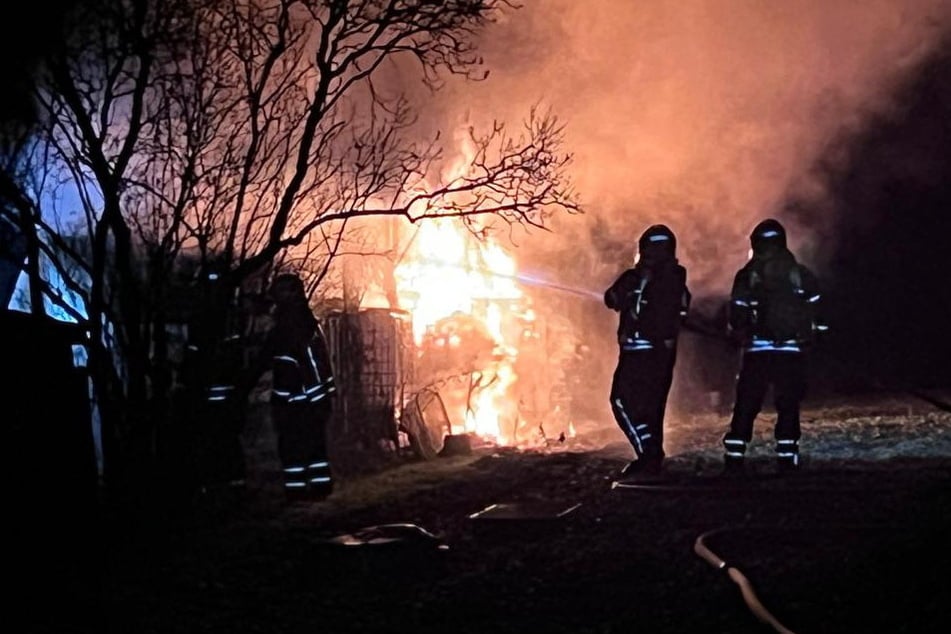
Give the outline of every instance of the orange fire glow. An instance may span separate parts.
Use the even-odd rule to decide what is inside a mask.
[[[445,364],[445,384],[460,386],[463,398],[447,398],[448,390],[443,392],[454,433],[471,433],[500,444],[512,444],[518,424],[517,398],[511,391],[517,380],[515,365],[519,353],[518,344],[524,329],[513,327],[534,318],[524,305],[524,294],[516,282],[516,262],[501,246],[490,238],[476,240],[457,219],[445,218],[422,223],[404,257],[395,270],[396,284],[402,306],[412,314],[415,344],[422,349],[455,361]]]

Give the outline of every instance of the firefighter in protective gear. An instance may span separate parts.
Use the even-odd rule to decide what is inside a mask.
[[[240,437],[246,421],[246,394],[241,388],[243,341],[235,319],[236,311],[233,294],[217,267],[211,266],[201,272],[197,286],[198,296],[193,317],[189,321],[182,370],[182,379],[189,408],[190,435],[194,440],[196,476],[201,489],[227,487],[238,490],[244,488],[246,473],[244,451]]]
[[[271,296],[274,302],[273,325],[266,341],[262,358],[269,359],[272,372],[271,412],[278,441],[278,452],[282,464],[285,493],[289,500],[326,498],[333,490],[333,476],[328,454],[327,435],[336,390],[328,346],[320,325],[310,308],[302,281],[296,274],[283,274],[276,277],[271,287]]]
[[[665,455],[663,440],[663,425],[667,400],[673,377],[679,332],[690,305],[691,295],[686,282],[686,270],[676,259],[676,237],[666,225],[658,224],[647,228],[639,239],[635,266],[623,272],[604,294],[604,305],[619,313],[618,333],[619,355],[611,386],[610,403],[615,420],[633,447],[636,457],[622,472],[623,476],[660,472]]]
[[[800,404],[805,394],[807,384],[805,355],[819,332],[826,329],[819,315],[820,294],[818,282],[814,274],[797,260],[788,248],[785,228],[774,218],[757,223],[750,236],[751,258],[735,275],[729,303],[729,326],[731,336],[743,349],[729,431],[723,436],[726,472],[742,472],[746,452],[752,437],[754,422],[762,407],[766,393],[772,385],[777,418],[774,433],[778,469],[783,471],[799,469]]]

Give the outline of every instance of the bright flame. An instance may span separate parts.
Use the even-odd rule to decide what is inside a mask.
[[[452,219],[438,219],[421,224],[410,251],[395,271],[401,302],[413,315],[413,327],[416,343],[420,344],[426,331],[439,320],[457,312],[472,314],[476,300],[487,300],[492,311],[491,317],[494,334],[501,339],[499,305],[492,306],[494,301],[517,300],[523,296],[515,280],[515,262],[498,245],[478,242]]]
[[[394,272],[401,305],[412,314],[414,338],[421,354],[435,354],[432,349],[449,347],[443,354],[459,353],[458,363],[451,366],[457,372],[454,378],[457,385],[465,383],[461,398],[447,398],[447,390],[442,391],[453,427],[452,433],[473,433],[501,444],[513,443],[518,422],[517,400],[510,391],[518,379],[514,367],[518,354],[517,344],[529,312],[521,307],[524,296],[516,281],[516,264],[513,258],[490,237],[477,241],[457,219],[445,218],[421,223],[407,253]]]

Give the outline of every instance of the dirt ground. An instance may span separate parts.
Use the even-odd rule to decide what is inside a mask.
[[[764,414],[758,423],[747,477],[721,477],[719,440],[728,421],[723,415],[675,416],[668,420],[668,464],[662,477],[617,485],[616,478],[630,451],[614,427],[581,424],[575,437],[528,450],[483,446],[466,455],[395,464],[381,473],[345,479],[327,501],[288,505],[281,500],[263,445],[249,450],[258,459],[248,495],[241,499],[203,498],[189,518],[101,529],[102,543],[89,549],[83,574],[40,590],[58,598],[45,610],[26,610],[21,631],[88,631],[126,633],[368,633],[703,632],[732,633],[785,631],[808,633],[945,631],[951,588],[947,539],[951,525],[951,415],[921,400],[899,395],[877,395],[812,405],[803,415],[804,470],[791,476],[776,474],[771,451],[772,416]],[[253,442],[266,444],[266,434],[257,434]]]

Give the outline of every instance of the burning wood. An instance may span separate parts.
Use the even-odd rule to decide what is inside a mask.
[[[413,316],[414,337],[418,348],[417,380],[420,386],[438,390],[448,412],[451,434],[473,433],[484,439],[500,444],[513,444],[515,435],[513,426],[518,420],[518,398],[514,388],[518,379],[515,369],[519,354],[519,343],[531,315],[524,294],[515,281],[515,260],[489,237],[479,241],[460,223],[448,219],[421,226],[404,258],[395,271],[400,302]]]

